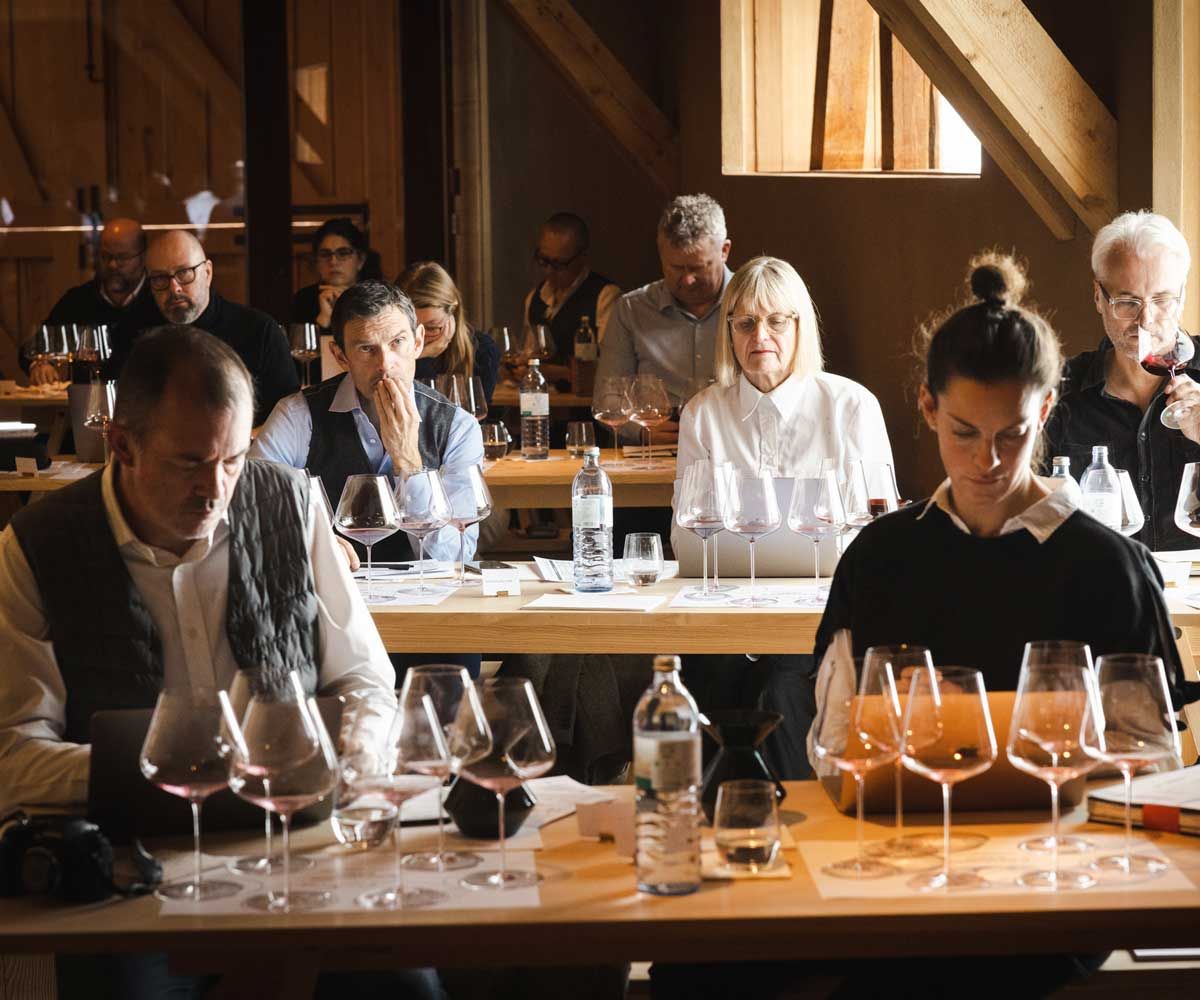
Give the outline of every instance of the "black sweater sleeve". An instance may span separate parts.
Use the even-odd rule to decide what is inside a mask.
[[[258,426],[264,422],[280,399],[298,391],[300,387],[296,366],[291,354],[287,339],[279,325],[267,317],[260,332],[261,343],[259,364],[256,370],[256,405],[254,425]]]
[[[500,360],[499,350],[494,340],[486,332],[479,330],[473,330],[475,351],[474,368],[474,375],[480,378],[483,384],[484,394],[489,406],[497,383]]]

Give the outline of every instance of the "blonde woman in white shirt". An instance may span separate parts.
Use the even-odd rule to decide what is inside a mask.
[[[687,466],[700,459],[731,463],[736,470],[790,477],[817,474],[827,458],[841,468],[855,458],[892,463],[891,449],[880,406],[872,393],[854,381],[824,371],[817,316],[806,285],[792,266],[781,259],[763,256],[745,263],[728,283],[721,305],[714,365],[717,381],[690,400],[681,415],[674,502]],[[672,524],[672,541],[682,529]]]

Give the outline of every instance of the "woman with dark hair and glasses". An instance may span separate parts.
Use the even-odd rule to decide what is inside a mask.
[[[324,330],[328,330],[333,306],[341,292],[362,279],[379,277],[377,254],[369,248],[366,235],[347,217],[329,219],[315,232],[312,243],[314,261],[320,281],[297,290],[292,303],[289,321],[297,323],[315,323]]]

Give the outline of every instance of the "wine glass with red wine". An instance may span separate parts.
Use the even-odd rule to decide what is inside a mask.
[[[1139,344],[1142,368],[1150,374],[1160,377],[1172,378],[1184,370],[1193,359],[1195,352],[1194,344],[1190,336],[1181,328],[1177,328],[1165,345],[1155,344],[1150,336],[1139,337]],[[1160,417],[1161,423],[1171,429],[1179,429],[1184,413],[1193,407],[1191,403],[1181,400],[1165,407]]]
[[[347,537],[364,545],[367,551],[366,595],[364,599],[368,604],[387,600],[385,596],[376,597],[373,588],[371,569],[371,554],[373,545],[401,529],[400,516],[389,481],[383,476],[360,474],[347,477],[333,521],[337,530]]]

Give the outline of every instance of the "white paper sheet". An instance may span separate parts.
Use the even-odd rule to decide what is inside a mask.
[[[420,606],[435,606],[440,604],[455,592],[456,588],[433,585],[437,592],[430,594],[417,594],[412,592],[415,588],[410,585],[400,585],[372,579],[372,592],[375,598],[370,607]],[[355,580],[360,592],[365,598],[368,586],[366,580]],[[380,597],[386,598],[381,602]]]
[[[774,598],[775,603],[761,605],[768,610],[793,608],[822,609],[826,602],[828,579],[821,583],[821,591],[819,595],[816,585],[810,582],[786,585],[757,582],[755,588],[756,596]],[[691,586],[682,588],[671,600],[670,607],[713,608],[738,606],[733,602],[749,597],[750,588],[747,583],[730,591],[718,593],[715,598],[701,598],[699,589],[693,590]]]
[[[419,578],[423,566],[425,579],[449,578],[457,576],[457,564],[453,562],[426,559],[422,564],[415,561],[398,566],[374,563],[371,570],[372,579],[379,580]],[[364,560],[361,568],[353,573],[355,579],[366,580],[367,567]]]
[[[1134,777],[1132,803],[1137,806],[1146,804],[1200,810],[1200,768],[1184,768],[1182,769]],[[1089,792],[1089,799],[1098,799],[1123,806],[1125,799],[1124,782]]]
[[[801,841],[797,847],[822,899],[849,898],[897,898],[929,895],[935,899],[939,891],[924,893],[911,887],[908,882],[916,875],[941,869],[942,859],[940,852],[924,857],[905,859],[881,858],[896,866],[896,874],[874,879],[847,879],[825,874],[823,866],[853,858],[855,850],[854,841]],[[1047,894],[1019,886],[1015,881],[1022,873],[1047,868],[1051,855],[1025,851],[1017,845],[1030,834],[989,837],[980,846],[951,853],[952,870],[973,870],[989,882],[986,888],[953,891],[956,897],[1016,895],[1045,899]],[[1093,889],[1060,890],[1064,892],[1117,891],[1155,895],[1170,891],[1197,891],[1190,880],[1173,865],[1162,874],[1147,876],[1127,876],[1119,872],[1096,874],[1097,884]],[[1081,834],[1096,847],[1091,853],[1060,855],[1060,869],[1084,868],[1094,857],[1122,853],[1124,845],[1124,834],[1088,832]],[[1139,837],[1135,842],[1136,853],[1165,859],[1161,849],[1149,839]],[[929,842],[936,847],[940,840],[940,834],[932,833]]]
[[[545,594],[524,605],[522,610],[590,610],[633,611],[650,612],[665,601],[665,597],[661,596],[626,595],[605,593],[599,594]]]

